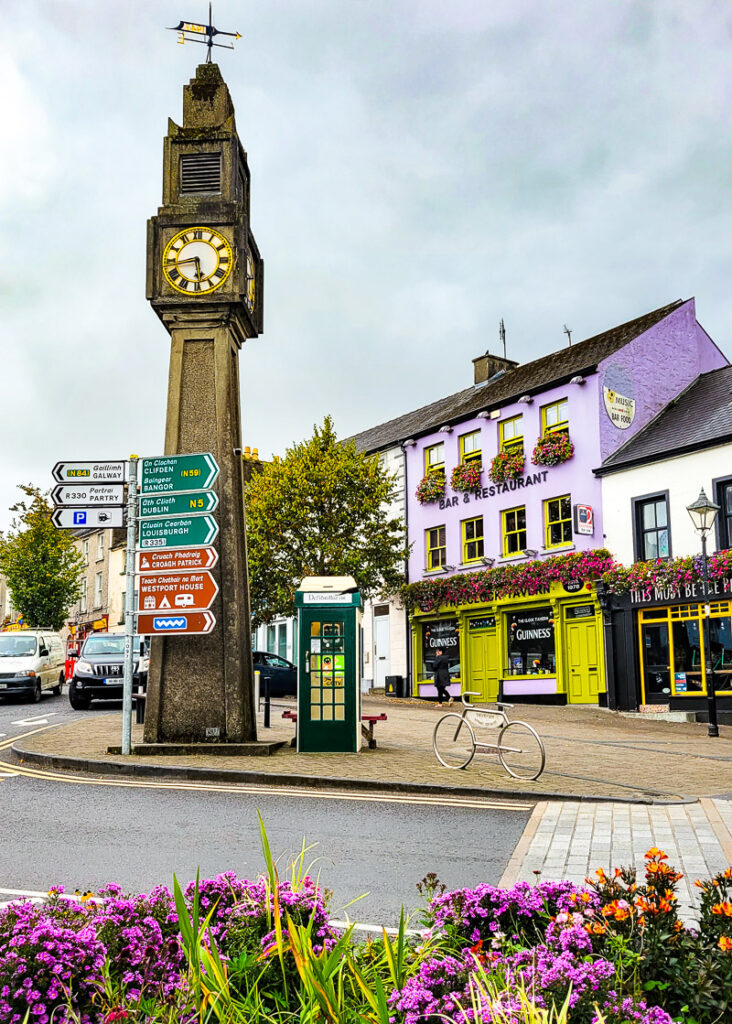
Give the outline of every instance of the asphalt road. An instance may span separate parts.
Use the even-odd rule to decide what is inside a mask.
[[[432,870],[449,888],[498,881],[528,819],[528,810],[468,808],[456,804],[426,805],[407,798],[399,803],[274,794],[270,791],[225,793],[181,783],[177,788],[96,785],[12,775],[12,764],[0,764],[0,889],[45,890],[52,884],[64,884],[68,890],[96,888],[111,880],[131,891],[143,891],[159,883],[171,884],[173,873],[186,882],[200,869],[203,878],[228,869],[249,878],[263,871],[257,815],[262,813],[272,849],[283,876],[303,841],[316,845],[306,857],[323,886],[333,890],[332,917],[344,917],[346,903],[368,894],[346,913],[362,922],[394,924],[402,904],[409,911],[420,905],[415,883]],[[59,698],[44,697],[41,704],[0,704],[0,741],[38,727],[46,717],[49,725],[95,712],[73,712],[65,695]]]

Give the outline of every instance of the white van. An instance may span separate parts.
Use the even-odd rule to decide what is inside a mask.
[[[0,696],[27,696],[35,702],[41,701],[42,690],[50,690],[56,695],[60,694],[65,678],[65,647],[60,637],[52,631],[43,629],[22,629],[24,630],[0,632]]]

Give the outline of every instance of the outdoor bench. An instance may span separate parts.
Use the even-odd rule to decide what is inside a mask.
[[[377,745],[374,735],[375,722],[386,721],[388,716],[384,713],[376,715],[362,715],[361,726],[363,738],[367,741],[369,749],[375,749]],[[283,719],[288,719],[295,723],[297,722],[297,712],[288,709],[282,713]],[[296,737],[291,742],[291,746],[296,746]]]

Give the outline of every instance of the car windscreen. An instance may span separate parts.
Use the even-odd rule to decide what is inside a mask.
[[[89,656],[112,655],[122,656],[124,652],[125,639],[124,635],[93,635],[88,637],[84,644],[82,656]],[[140,648],[140,636],[134,637],[134,649],[135,653],[139,654]]]
[[[36,651],[36,638],[31,636],[22,637],[6,635],[7,636],[0,636],[0,657],[24,657],[33,656]]]

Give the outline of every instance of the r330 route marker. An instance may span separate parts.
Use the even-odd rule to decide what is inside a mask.
[[[219,473],[218,464],[210,453],[201,453],[145,458],[141,460],[141,469],[140,490],[141,494],[162,494],[206,490],[212,486]]]

